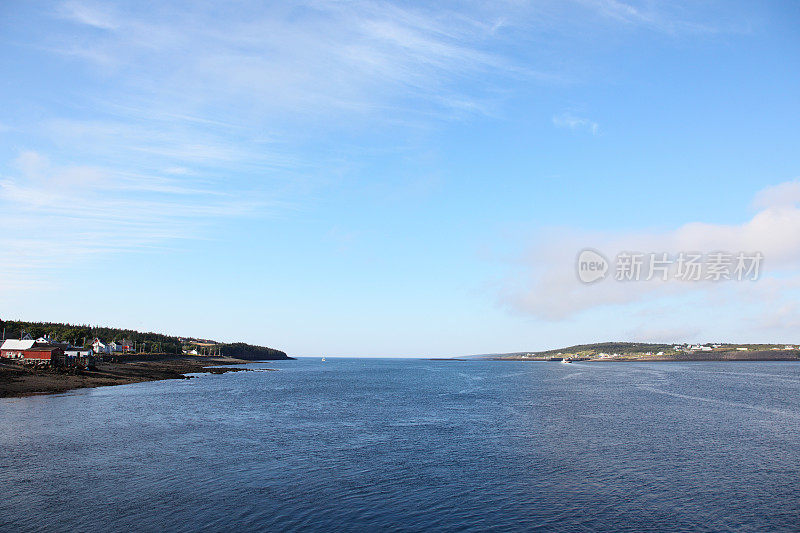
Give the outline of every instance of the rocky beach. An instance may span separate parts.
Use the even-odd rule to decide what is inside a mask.
[[[64,392],[74,389],[115,385],[170,379],[188,379],[187,374],[198,373],[222,373],[246,370],[239,366],[249,361],[228,357],[216,357],[157,355],[148,355],[141,356],[129,356],[116,358],[114,362],[100,363],[95,369],[78,369],[34,368],[12,363],[0,363],[0,397],[15,397]]]

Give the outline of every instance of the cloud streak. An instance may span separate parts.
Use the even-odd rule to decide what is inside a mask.
[[[206,230],[221,219],[235,217],[252,217],[266,209],[276,210],[286,208],[278,202],[268,203],[262,195],[246,199],[239,196],[206,190],[186,188],[184,184],[165,178],[120,176],[110,169],[82,166],[55,166],[44,156],[31,151],[20,154],[16,162],[17,173],[0,177],[0,200],[4,230],[0,243],[4,251],[0,260],[0,270],[4,273],[2,286],[16,288],[36,285],[42,276],[82,260],[102,258],[113,254],[151,251],[172,246],[176,240],[202,238]]]

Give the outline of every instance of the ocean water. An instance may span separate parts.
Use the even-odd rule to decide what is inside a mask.
[[[0,531],[228,531],[233,530],[322,531],[538,531],[800,531],[800,363],[558,363],[335,359],[250,364],[250,369],[278,368],[277,372],[247,372],[75,391],[63,395],[0,400]]]

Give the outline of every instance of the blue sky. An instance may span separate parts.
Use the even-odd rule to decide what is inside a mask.
[[[797,296],[800,285],[800,7],[790,2],[631,2],[580,0],[571,2],[417,3],[347,2],[230,3],[222,7],[203,2],[4,2],[0,9],[0,220],[4,253],[0,262],[0,311],[5,318],[93,323],[264,344],[298,355],[444,355],[529,350],[603,340],[798,342]],[[613,255],[623,249],[675,252],[684,248],[764,251],[764,278],[748,283],[625,286],[608,281],[598,290],[577,283],[573,256],[585,246]]]

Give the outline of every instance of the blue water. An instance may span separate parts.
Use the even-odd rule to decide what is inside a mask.
[[[488,530],[767,531],[800,530],[800,364],[785,363],[597,363],[447,362],[404,360],[315,359],[249,365],[253,368],[279,368],[278,372],[244,372],[76,391],[64,395],[0,400],[0,530],[88,531],[169,530],[481,531]]]

